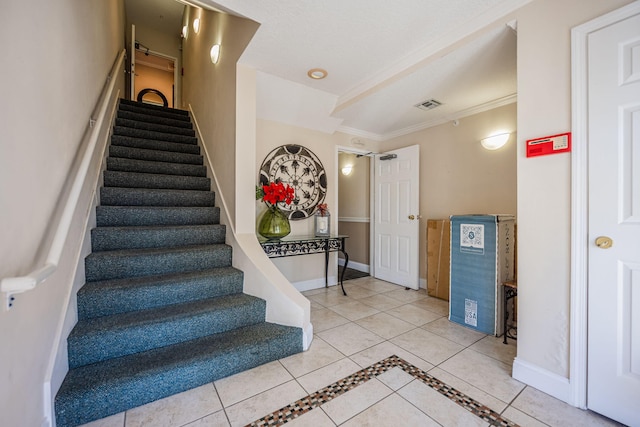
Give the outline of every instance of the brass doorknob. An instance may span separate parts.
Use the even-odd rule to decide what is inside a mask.
[[[596,246],[602,249],[607,249],[613,246],[613,240],[609,237],[605,236],[600,236],[595,239],[595,242]]]
[[[415,216],[413,215],[409,215],[408,218],[410,220],[414,220],[415,218]]]

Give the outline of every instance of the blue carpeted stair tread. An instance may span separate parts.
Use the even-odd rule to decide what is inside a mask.
[[[200,207],[146,206],[98,206],[96,209],[96,216],[97,226],[133,226],[138,225],[142,226],[161,225],[185,225],[218,224],[220,219],[220,208],[212,206]]]
[[[108,187],[135,188],[158,189],[175,189],[192,190],[209,191],[211,187],[210,179],[205,177],[197,177],[181,175],[172,175],[132,172],[106,170],[104,173],[104,185]]]
[[[66,377],[55,399],[57,427],[74,426],[98,419],[175,394],[302,351],[302,330],[297,328],[267,323],[260,323],[219,334],[210,335],[202,338],[85,366],[71,370]]]
[[[93,252],[85,258],[85,275],[87,281],[94,281],[174,273],[204,270],[214,268],[231,266],[231,247],[223,244],[215,244],[213,245],[190,246],[171,248],[159,248]]]
[[[266,308],[266,301],[244,294],[235,294],[145,310],[95,318],[79,322],[68,337],[69,363],[70,369],[110,359],[195,339],[211,334],[224,332],[241,327],[263,322]]]
[[[198,206],[203,207],[215,205],[215,194],[209,191],[195,190],[146,189],[134,188],[110,187],[102,187],[100,190],[100,200],[102,205],[113,206],[161,206],[188,207]]]
[[[125,127],[140,130],[144,130],[168,134],[188,136],[191,137],[195,137],[195,132],[192,128],[177,127],[165,124],[153,123],[145,122],[123,118],[116,118],[115,124],[119,127]]]
[[[225,226],[218,224],[211,224],[207,225],[152,226],[99,227],[91,230],[92,251],[96,252],[126,249],[136,249],[201,245],[220,244],[225,243]]]
[[[171,152],[158,150],[134,148],[128,147],[111,145],[109,149],[109,156],[114,157],[151,161],[162,162],[179,163],[203,166],[203,159],[202,155],[186,153]]]
[[[116,146],[161,151],[184,153],[199,155],[200,153],[200,148],[198,145],[155,140],[131,137],[119,135],[111,135],[111,147]]]
[[[77,295],[78,315],[79,319],[85,319],[111,315],[139,310],[144,310],[177,303],[175,301],[186,302],[238,293],[243,291],[243,272],[232,267],[222,267],[213,269],[191,272],[148,276],[100,281],[88,282],[80,289]]]
[[[132,172],[143,173],[167,175],[176,175],[189,176],[206,177],[206,167],[203,165],[199,165],[176,163],[160,162],[113,157],[107,157],[107,170],[112,171]]]
[[[117,118],[132,120],[139,122],[159,124],[175,127],[178,127],[188,129],[192,129],[192,124],[188,121],[166,117],[162,117],[154,114],[149,114],[148,110],[140,110],[133,111],[119,110],[117,113]]]
[[[133,137],[147,139],[154,139],[162,141],[187,143],[196,144],[197,142],[197,138],[193,136],[180,135],[178,134],[161,132],[134,128],[122,126],[114,126],[113,131],[114,135],[120,135]]]

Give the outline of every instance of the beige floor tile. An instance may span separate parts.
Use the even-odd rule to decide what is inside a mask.
[[[214,382],[215,387],[222,403],[226,407],[270,389],[293,379],[293,378],[282,365],[279,361],[274,361],[223,379]]]
[[[345,289],[349,297],[357,300],[365,298],[374,295],[378,294],[379,292],[372,289],[365,285],[363,286],[355,284],[355,285],[345,286]]]
[[[341,352],[347,356],[358,352],[384,341],[383,338],[369,331],[354,323],[350,323],[328,330],[320,332],[317,335]]]
[[[382,294],[378,294],[359,300],[362,303],[368,305],[381,311],[385,311],[400,306],[405,304],[390,297],[386,296]]]
[[[337,426],[321,408],[316,408],[293,420],[286,423],[286,427],[332,427]]]
[[[503,337],[487,336],[486,337],[473,344],[470,348],[474,350],[499,360],[512,366],[517,350],[516,341],[509,339],[506,345],[503,342]]]
[[[231,406],[225,409],[232,427],[243,426],[292,403],[309,394],[295,381],[291,381]]]
[[[464,349],[464,347],[460,345],[434,334],[423,329],[418,328],[401,335],[392,339],[391,342],[408,351],[416,355],[434,365],[438,365]]]
[[[309,300],[310,302],[310,307],[312,311],[314,310],[323,309],[327,308],[315,301]]]
[[[412,305],[413,305],[419,308],[433,312],[441,316],[449,316],[449,302],[447,301],[431,297],[427,297],[413,302]]]
[[[427,297],[426,292],[423,292],[423,290],[417,290],[401,288],[388,292],[384,293],[384,295],[398,300],[399,301],[406,303],[414,302],[423,299]]]
[[[428,415],[443,426],[477,426],[477,427],[490,425],[488,423],[430,387],[420,381],[415,380],[398,391],[398,394],[411,403],[423,412],[428,413]]]
[[[334,327],[348,323],[349,323],[349,320],[329,309],[324,309],[320,310],[311,310],[311,322],[313,326],[315,333],[334,328]]]
[[[213,414],[212,414],[193,422],[186,425],[183,427],[229,427],[230,425],[224,411],[219,411]]]
[[[502,413],[504,411],[508,404],[483,391],[461,379],[439,368],[434,368],[428,372],[429,374],[450,386],[488,407],[498,413]]]
[[[296,354],[280,360],[282,364],[293,377],[297,378],[310,372],[328,365],[346,357],[319,337],[315,336],[308,350],[304,352]]]
[[[450,321],[446,317],[442,317],[434,321],[425,324],[422,328],[464,346],[468,346],[486,337],[486,334],[465,327]]]
[[[149,426],[160,427],[178,427],[218,411],[222,409],[222,405],[214,388],[213,384],[210,383],[199,387],[126,411],[126,427],[145,427]]]
[[[379,313],[356,321],[357,324],[378,335],[386,339],[390,339],[394,337],[409,331],[415,329],[415,325],[409,323],[399,319],[386,313]]]
[[[400,319],[413,324],[416,326],[422,326],[441,317],[441,316],[435,313],[419,308],[412,304],[407,304],[388,310],[386,312]]]
[[[414,377],[404,371],[400,367],[395,367],[377,376],[376,378],[392,390],[396,391],[412,381],[414,381]]]
[[[517,424],[522,427],[547,427],[547,425],[524,413],[510,406],[506,409],[502,415],[509,420]]]
[[[323,388],[356,372],[362,369],[355,363],[351,359],[345,358],[310,373],[297,378],[298,383],[310,394]]]
[[[315,294],[307,297],[310,301],[314,301],[326,307],[344,303],[350,301],[348,297],[343,295],[341,291],[339,292],[336,290],[329,290],[322,293]]]
[[[424,427],[436,427],[440,425],[438,424],[414,406],[396,394],[393,394],[382,400],[348,421],[341,426],[346,427],[379,426]]]
[[[306,291],[301,292],[301,294],[307,297],[314,295],[325,293],[326,293],[332,288],[328,288],[320,287],[322,288],[313,289]]]
[[[366,278],[358,279],[361,280],[357,283],[362,286],[366,286],[370,289],[380,293],[388,292],[396,290],[403,290],[404,288],[402,286],[370,277]]]
[[[515,398],[518,393],[524,388],[524,385],[511,377],[511,366],[485,355],[469,349],[466,349],[440,365],[440,368],[459,378],[463,379],[470,384],[505,402],[509,402]]]
[[[125,422],[125,411],[117,414],[107,417],[85,424],[79,427],[123,427]]]
[[[358,301],[349,301],[351,302],[330,306],[329,309],[350,320],[353,321],[375,314],[379,312],[379,310],[364,304]]]
[[[363,384],[336,398],[320,406],[338,426],[394,392],[376,379],[371,379]]]
[[[433,365],[413,354],[388,341],[386,341],[351,356],[350,359],[354,361],[363,368],[365,368],[371,365],[389,357],[395,355],[403,359],[407,362],[426,372],[433,368]]]
[[[524,391],[515,399],[511,406],[532,417],[542,422],[551,426],[576,427],[586,426],[590,427],[594,426],[619,426],[619,424],[590,411],[585,411],[569,405],[542,392],[532,387],[526,387]]]

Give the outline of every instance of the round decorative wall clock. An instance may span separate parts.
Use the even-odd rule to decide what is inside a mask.
[[[310,150],[300,145],[290,144],[277,147],[267,155],[261,166],[259,173],[260,185],[266,185],[270,182],[280,182],[290,185],[295,191],[295,198],[290,205],[279,205],[280,209],[292,220],[297,220],[307,218],[315,212],[316,206],[324,201],[327,189],[327,180],[324,168],[317,156]]]

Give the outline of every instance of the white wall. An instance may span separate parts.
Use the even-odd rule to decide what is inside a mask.
[[[0,115],[0,234],[0,278],[18,276],[29,272],[34,267],[41,244],[91,114],[117,54],[124,46],[124,8],[121,0],[90,2],[63,0],[55,2],[31,2],[19,0],[3,1],[0,22],[0,37],[3,41],[4,66],[0,68],[2,111]],[[41,426],[44,414],[43,387],[56,333],[77,266],[67,261],[38,289],[18,295],[13,308],[9,312],[0,311],[0,411],[3,425],[20,426]],[[74,223],[62,257],[71,261],[78,253],[82,237],[84,215],[80,216]]]
[[[562,387],[562,381],[554,381],[569,377],[570,249],[571,154],[561,154],[526,159],[525,143],[527,139],[571,131],[571,66],[570,29],[605,13],[627,4],[629,0],[565,0],[560,2],[551,0],[536,0],[515,13],[518,23],[518,148],[517,159],[518,191],[518,353],[514,370],[516,378],[531,383],[545,376],[552,382],[538,385],[542,390],[566,399],[557,389]]]

